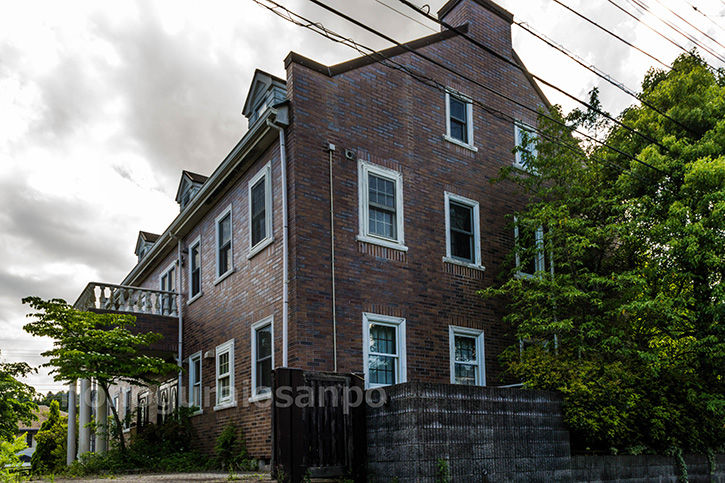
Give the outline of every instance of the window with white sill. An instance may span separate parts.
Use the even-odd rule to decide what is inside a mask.
[[[477,267],[481,267],[481,260],[479,202],[447,192],[444,192],[445,206],[446,250],[446,261]]]
[[[269,317],[251,326],[251,334],[252,376],[252,397],[258,397],[270,394],[272,385],[272,371],[274,367],[273,334],[273,318]]]
[[[359,160],[359,219],[360,223],[358,239],[364,241],[402,250],[408,250],[404,245],[403,209],[402,177],[399,172]]]
[[[215,223],[216,227],[216,256],[217,268],[216,272],[217,278],[221,278],[233,270],[233,253],[232,224],[232,215],[231,204],[216,219]]]
[[[401,318],[367,313],[363,313],[363,350],[366,387],[377,387],[401,383],[407,381],[406,369],[405,319]]]
[[[516,150],[515,155],[514,166],[522,170],[535,173],[535,169],[530,164],[530,160],[538,155],[537,146],[536,148],[537,139],[534,128],[522,122],[518,121],[514,125]]]
[[[235,404],[234,383],[234,340],[233,339],[216,347],[216,408]]]
[[[449,326],[450,361],[451,379],[451,384],[477,385],[482,386],[486,386],[485,371],[484,348],[484,339],[482,330],[453,326]]]
[[[446,109],[446,133],[445,138],[454,143],[459,144],[474,150],[473,133],[473,108],[471,100],[467,97],[459,93],[448,90],[445,95]]]
[[[201,247],[200,238],[198,238],[191,243],[188,250],[189,266],[189,299],[193,299],[201,294]]]
[[[197,352],[189,357],[189,392],[188,396],[189,406],[198,408],[198,411],[202,409],[202,352]],[[171,403],[173,404],[173,399],[171,399]]]
[[[272,221],[273,217],[272,200],[271,171],[271,164],[267,163],[252,179],[249,183],[249,250],[251,254],[267,245],[272,239]]]

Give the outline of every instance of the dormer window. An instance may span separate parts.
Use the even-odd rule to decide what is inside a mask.
[[[286,83],[284,80],[267,73],[257,70],[254,75],[250,89],[243,109],[243,113],[248,119],[250,127],[263,117],[268,110],[285,101],[286,97]]]
[[[180,210],[183,211],[189,204],[202,187],[207,178],[206,176],[184,170],[181,179],[177,193],[176,200],[180,206]]]
[[[150,251],[154,244],[158,239],[159,235],[142,231],[140,231],[138,236],[136,248],[135,253],[137,255],[139,263],[143,259],[146,254]]]

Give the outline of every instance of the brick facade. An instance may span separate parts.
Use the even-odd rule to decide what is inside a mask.
[[[291,53],[287,60],[287,96],[293,119],[285,131],[287,141],[289,233],[289,367],[333,371],[333,345],[330,228],[329,142],[338,146],[333,153],[337,332],[337,371],[363,372],[363,312],[406,318],[407,381],[450,382],[449,325],[476,328],[484,330],[486,379],[489,385],[503,383],[498,354],[513,341],[500,320],[500,308],[476,295],[501,271],[514,240],[507,217],[524,203],[510,183],[490,184],[501,168],[514,162],[514,125],[473,106],[473,142],[476,152],[446,140],[445,94],[382,65],[358,60],[328,68]],[[203,413],[194,417],[201,449],[209,451],[227,421],[241,425],[251,455],[268,459],[271,453],[270,411],[266,407],[247,406],[251,375],[251,324],[273,315],[275,366],[282,363],[282,193],[279,143],[275,138],[236,171],[206,202],[208,210],[179,236],[185,260],[181,268],[184,365],[190,353],[214,351],[216,346],[231,339],[235,341],[234,366],[237,407],[214,411],[215,358],[202,358]],[[358,240],[358,160],[394,170],[402,174],[406,252]],[[413,44],[420,51],[535,109],[545,103],[525,75],[449,32]],[[442,261],[446,253],[444,194],[448,191],[480,203],[480,242],[483,271]],[[509,18],[482,0],[463,0],[448,4],[445,21],[457,25],[468,23],[468,33],[513,60]],[[274,242],[249,260],[248,183],[268,161],[272,169]],[[534,125],[535,116],[452,74],[404,52],[394,59],[457,91],[516,118]],[[215,218],[231,204],[234,273],[216,284]],[[161,273],[178,259],[175,241],[129,283],[157,290]],[[201,289],[204,294],[188,305],[188,246],[201,236]],[[187,396],[188,372],[183,379],[182,395]]]

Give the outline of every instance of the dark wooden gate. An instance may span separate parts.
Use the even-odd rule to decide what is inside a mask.
[[[295,483],[302,481],[306,476],[313,478],[342,477],[351,478],[357,481],[365,481],[366,440],[365,433],[365,401],[353,406],[348,403],[364,398],[364,382],[359,375],[305,371],[297,369],[279,368],[274,371],[273,424],[273,448],[275,477],[280,481]]]

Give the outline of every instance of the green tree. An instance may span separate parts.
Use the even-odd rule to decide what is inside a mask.
[[[161,358],[144,354],[143,350],[162,338],[161,334],[151,332],[134,334],[130,329],[136,322],[132,315],[78,311],[61,299],[43,300],[37,297],[28,297],[22,300],[38,312],[29,315],[34,321],[25,325],[24,330],[33,335],[54,338],[54,348],[42,354],[51,360],[44,365],[50,367],[56,381],[68,382],[82,378],[95,379],[99,387],[110,401],[109,387],[120,382],[126,382],[136,385],[146,386],[156,384],[159,378],[177,370],[177,366]],[[121,451],[125,454],[126,446],[120,419],[115,407],[109,403],[115,423],[114,427]]]
[[[35,392],[32,387],[19,381],[18,377],[23,377],[35,371],[27,364],[23,362],[16,363],[0,363],[0,440],[12,442],[17,434],[19,421],[29,424],[35,417],[33,411],[38,407],[32,400]]]
[[[26,437],[23,435],[14,437],[7,441],[0,438],[0,481],[11,483],[23,480],[17,470],[21,467],[22,463],[17,453],[27,448]]]
[[[49,415],[47,420],[43,422],[35,438],[37,443],[36,448],[31,458],[31,465],[33,473],[39,474],[54,473],[64,467],[66,463],[67,429],[67,417],[62,417],[60,413],[60,407],[58,401],[53,400],[50,405]]]
[[[670,72],[650,71],[644,80],[641,96],[668,118],[645,106],[631,106],[620,115],[621,120],[646,135],[647,140],[621,127],[608,125],[592,113],[576,112],[565,118],[557,107],[550,111],[557,122],[541,117],[536,156],[525,155],[536,176],[506,168],[500,178],[516,182],[533,201],[515,217],[521,233],[539,229],[544,243],[533,243],[520,236],[516,249],[522,265],[539,265],[535,277],[520,277],[514,267],[500,285],[482,292],[485,297],[503,297],[509,306],[505,318],[515,329],[516,336],[529,344],[512,347],[505,356],[511,372],[529,387],[562,391],[565,399],[564,412],[575,446],[601,450],[646,447],[661,451],[679,448],[693,452],[721,448],[725,441],[725,339],[725,72],[711,72],[697,55],[679,56]],[[574,126],[606,133],[606,142],[616,149],[575,144]],[[630,159],[624,153],[630,153],[642,162]]]

